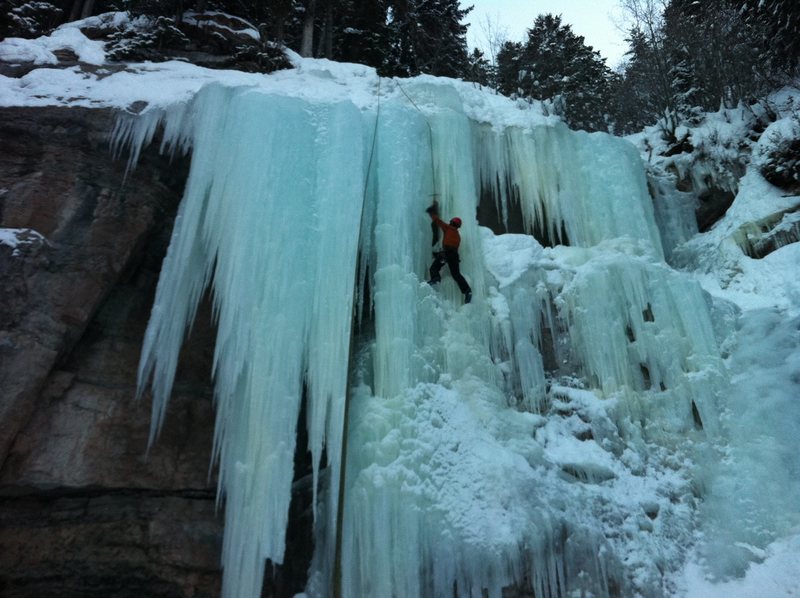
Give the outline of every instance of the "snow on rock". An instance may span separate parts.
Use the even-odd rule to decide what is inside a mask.
[[[800,245],[788,235],[789,245],[773,244],[771,251],[757,260],[746,253],[766,235],[792,231],[800,199],[769,184],[758,171],[758,158],[772,142],[773,133],[795,135],[796,129],[793,108],[798,92],[786,89],[771,99],[780,116],[762,135],[753,152],[754,160],[738,183],[735,199],[725,214],[709,231],[677,244],[670,260],[698,282],[712,298],[712,316],[726,367],[731,374],[731,384],[720,403],[720,438],[699,461],[706,491],[700,511],[696,550],[678,583],[682,596],[790,596],[798,594],[796,570],[800,557],[797,541],[800,465],[794,448],[800,424],[800,380],[796,379],[800,366],[800,280],[797,275]],[[712,126],[728,128],[727,137],[732,143],[747,136],[745,117],[737,117],[737,110],[708,116]],[[639,137],[640,149],[648,150]]]
[[[185,23],[212,30],[219,30],[256,41],[260,41],[261,37],[253,24],[239,17],[220,11],[205,11],[201,13],[193,11],[186,11],[183,15],[183,22]]]
[[[532,236],[509,234],[494,236],[489,229],[481,228],[485,265],[494,277],[501,288],[507,286],[515,281],[534,263],[543,257],[543,248]]]
[[[74,52],[80,62],[96,65],[102,65],[105,61],[104,42],[89,39],[78,29],[74,27],[63,27],[55,30],[52,34],[32,40],[17,38],[6,38],[0,42],[0,60],[11,63],[31,62],[37,65],[50,64],[57,64],[58,60],[53,52],[60,50],[69,50]]]
[[[35,64],[55,64],[59,61],[47,46],[39,40],[31,40],[20,38],[6,38],[0,42],[0,60],[11,63],[26,62],[32,62]]]
[[[12,256],[16,257],[21,255],[20,248],[29,245],[40,245],[47,242],[45,237],[39,233],[29,228],[0,228],[0,245],[12,248]]]
[[[314,102],[350,101],[361,109],[375,109],[378,103],[398,99],[412,106],[405,94],[405,83],[395,79],[379,80],[374,69],[363,65],[336,62],[323,59],[307,59],[287,50],[287,56],[296,68],[267,75],[205,68],[177,61],[129,64],[123,70],[113,69],[85,72],[79,68],[33,72],[21,78],[0,77],[0,106],[23,105],[58,105],[125,108],[136,102],[145,102],[152,108],[163,108],[190,100],[205,84],[216,83],[229,86],[250,86]],[[429,96],[454,88],[458,90],[460,108],[475,121],[507,126],[529,127],[531,123],[550,124],[558,122],[557,118],[544,116],[536,104],[514,104],[504,97],[485,92],[471,83],[430,76],[416,77],[412,99],[424,107]],[[123,13],[110,13],[61,26],[51,35],[32,40],[8,39],[0,42],[0,59],[8,61],[34,61],[38,64],[57,64],[53,50],[63,48],[73,49],[83,62],[100,65],[104,62],[103,43],[86,39],[77,27],[121,27],[128,23]]]
[[[744,309],[759,308],[774,306],[795,314],[800,308],[798,301],[798,277],[791,274],[792,261],[796,259],[798,248],[796,243],[780,248],[761,259],[753,259],[744,253],[744,239],[750,230],[759,230],[755,224],[776,214],[780,215],[800,207],[800,196],[787,196],[765,181],[759,173],[751,169],[740,182],[740,189],[733,204],[721,221],[708,232],[697,236],[677,248],[674,254],[675,262],[683,268],[692,270],[695,276],[709,293],[732,302]]]
[[[121,29],[133,22],[128,11],[114,11],[81,19],[62,24],[58,29],[74,28],[81,29]],[[135,21],[140,17],[132,19]]]

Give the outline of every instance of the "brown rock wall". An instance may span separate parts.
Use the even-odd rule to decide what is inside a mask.
[[[149,154],[123,186],[125,162],[111,160],[108,137],[113,121],[112,111],[71,108],[5,108],[0,112],[0,227],[32,229],[45,237],[44,243],[27,245],[17,252],[0,245],[0,272],[13,281],[12,292],[1,295],[0,310],[5,325],[0,334],[0,422],[0,462],[16,434],[32,415],[34,403],[51,368],[70,351],[96,311],[126,268],[131,267],[156,223],[174,212],[186,168],[163,168],[164,158]]]
[[[213,499],[205,494],[161,494],[141,491],[85,492],[37,494],[0,498],[0,594],[7,598],[100,598],[188,596],[199,598],[218,595],[220,581],[218,563],[220,528],[215,519]]]
[[[108,136],[115,118],[110,111],[66,108],[0,108],[0,228],[31,229],[16,248],[0,242],[0,275],[5,289],[0,295],[0,596],[12,598],[201,597],[219,595],[223,515],[216,508],[216,475],[209,471],[214,421],[210,375],[215,333],[208,300],[201,305],[191,335],[184,344],[171,400],[161,435],[149,452],[150,399],[135,400],[138,360],[160,270],[188,169],[188,159],[171,163],[151,148],[124,182],[126,159],[112,160]],[[269,569],[263,596],[290,597],[303,590],[311,554],[311,485],[298,482],[290,516],[286,565]],[[308,455],[298,455],[298,479],[308,474]]]
[[[149,399],[134,400],[138,358],[158,275],[187,170],[186,160],[174,165],[154,152],[147,152],[123,186],[125,162],[112,160],[107,137],[114,121],[112,112],[61,108],[0,109],[0,228],[31,228],[45,237],[14,248],[0,244],[0,273],[6,290],[0,297],[0,595],[9,597],[214,596],[219,594],[222,517],[215,509],[216,481],[208,472],[214,424],[209,371],[214,332],[207,307],[203,308],[185,350],[161,439],[146,453],[150,421]]]

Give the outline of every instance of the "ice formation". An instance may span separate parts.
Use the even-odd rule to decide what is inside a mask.
[[[315,481],[315,552],[307,594],[332,595],[343,429],[348,429],[341,557],[341,596],[501,596],[504,587],[530,588],[539,596],[660,596],[673,590],[666,573],[681,564],[695,528],[704,457],[720,430],[719,399],[727,383],[706,298],[696,283],[663,262],[681,232],[669,227],[682,217],[659,212],[658,225],[638,155],[632,145],[607,135],[578,133],[507,103],[508,120],[493,120],[479,110],[484,94],[468,85],[430,78],[379,82],[373,75],[377,102],[315,99],[244,87],[207,86],[188,104],[122,121],[114,134],[136,154],[163,124],[165,145],[193,151],[190,175],[161,276],[141,359],[140,387],[153,386],[153,439],[165,415],[181,344],[205,289],[211,288],[218,327],[214,366],[217,419],[214,452],[220,463],[219,494],[225,505],[224,596],[258,597],[266,559],[282,562],[300,406],[303,400]],[[463,305],[456,287],[447,276],[438,290],[425,285],[431,241],[425,209],[436,192],[444,214],[463,218],[462,267],[475,292],[473,304]],[[482,190],[490,192],[502,219],[517,208],[529,233],[537,226],[561,245],[545,248],[529,235],[495,235],[474,217]],[[350,401],[348,427],[344,427],[345,399]]]

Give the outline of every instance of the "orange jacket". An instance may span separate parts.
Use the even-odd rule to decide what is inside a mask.
[[[438,215],[434,214],[431,214],[432,221],[443,231],[444,235],[442,245],[445,248],[458,249],[460,242],[460,235],[457,229],[440,219]]]

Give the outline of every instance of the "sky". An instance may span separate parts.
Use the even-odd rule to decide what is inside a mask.
[[[471,25],[467,35],[470,48],[474,46],[487,49],[485,26],[487,17],[501,28],[506,30],[508,41],[523,41],[527,30],[532,26],[537,15],[547,13],[562,15],[562,22],[570,25],[575,33],[584,37],[587,44],[599,51],[609,67],[615,67],[621,59],[626,47],[623,34],[613,22],[621,22],[621,11],[618,0],[468,0],[462,2],[462,6],[474,5],[474,10],[468,15],[467,20]]]

